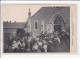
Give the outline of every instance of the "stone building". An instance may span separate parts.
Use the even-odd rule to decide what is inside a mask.
[[[27,32],[31,33],[36,36],[37,35],[43,32],[43,33],[47,31],[49,33],[51,33],[53,31],[60,31],[64,29],[66,30],[70,28],[70,8],[68,7],[43,7],[38,11],[32,16],[31,17],[31,13],[30,9],[29,9],[27,21],[25,22],[15,22],[13,23],[9,22],[5,22],[3,23],[4,33],[14,33],[15,34],[18,28],[19,30],[20,28],[25,30],[26,33],[29,33]]]
[[[37,35],[42,32],[44,33],[46,31],[50,33],[53,31],[60,31],[64,29],[66,30],[70,28],[70,8],[68,7],[43,7],[32,16],[30,16],[31,15],[30,11],[29,14],[30,18],[29,17],[27,26],[30,26],[28,28],[29,30],[28,31],[33,33],[33,35]]]

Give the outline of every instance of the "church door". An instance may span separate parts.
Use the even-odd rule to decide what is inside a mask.
[[[61,25],[55,25],[54,28],[55,31],[59,31],[60,33],[61,29]]]
[[[55,19],[54,22],[54,30],[60,32],[62,30],[63,20],[61,16],[60,15],[56,15],[54,19]]]

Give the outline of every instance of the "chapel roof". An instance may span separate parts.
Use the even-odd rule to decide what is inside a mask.
[[[51,19],[53,16],[54,15],[57,13],[63,14],[62,15],[63,17],[65,15],[67,17],[66,15],[68,15],[68,13],[64,13],[64,11],[69,12],[70,8],[69,7],[65,8],[67,7],[43,7],[35,13],[31,18],[32,21],[33,19],[36,20],[34,19],[41,20],[46,20],[46,21]],[[66,17],[64,17],[64,18],[65,18]]]
[[[27,23],[25,22],[19,22],[13,23],[7,22],[3,22],[3,28],[15,28],[13,29],[18,28],[24,28]]]

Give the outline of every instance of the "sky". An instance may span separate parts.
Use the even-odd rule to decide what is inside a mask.
[[[5,21],[10,21],[15,22],[13,21],[20,22],[25,22],[26,21],[28,17],[28,12],[30,7],[31,12],[31,16],[37,12],[41,7],[39,4],[39,6],[37,5],[21,5],[17,4],[19,5],[15,4],[17,5],[13,4],[11,5],[9,4],[5,4],[1,6],[2,10],[1,8],[1,15],[2,19],[0,20]]]
[[[1,20],[4,21],[10,21],[15,22],[13,21],[20,22],[26,22],[28,17],[29,7],[31,11],[31,16],[32,16],[42,7],[48,7],[61,6],[68,6],[66,5],[50,5],[52,4],[48,5],[42,5],[36,4],[38,5],[34,4],[32,5],[30,4],[2,4],[1,7]]]

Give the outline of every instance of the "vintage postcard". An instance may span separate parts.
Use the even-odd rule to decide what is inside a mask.
[[[70,53],[74,54],[77,53],[77,25],[76,21],[77,23],[77,15],[76,10],[77,12],[77,6],[74,4],[55,5],[49,5],[43,4],[45,5],[39,4],[2,4],[1,9],[1,17],[2,25],[1,23],[2,31],[2,36],[1,34],[2,38],[1,40],[2,42],[2,53],[27,53],[25,54],[30,53],[52,53],[50,54],[55,53],[66,53],[70,54]]]

